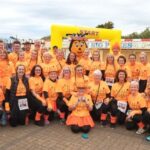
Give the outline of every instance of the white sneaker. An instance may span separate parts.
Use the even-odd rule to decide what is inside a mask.
[[[45,123],[44,121],[45,125],[49,125],[50,123],[50,121],[46,120],[45,119]]]
[[[140,128],[136,131],[136,135],[137,133],[139,135],[144,133],[145,131],[145,129],[141,128]]]

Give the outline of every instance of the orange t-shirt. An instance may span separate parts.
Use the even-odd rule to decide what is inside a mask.
[[[140,71],[140,65],[137,61],[134,65],[132,65],[129,63],[128,62],[127,66],[131,71],[131,78],[132,80],[139,79]]]
[[[90,114],[85,102],[81,102],[83,101],[79,102],[75,109],[72,111],[71,115],[82,117],[90,116]],[[78,97],[75,95],[73,95],[70,100],[68,104],[69,108],[70,107],[74,105],[78,102],[79,97]],[[84,96],[88,101],[89,104],[92,108],[93,104],[91,98],[91,96],[86,94]]]
[[[76,65],[74,64],[70,64],[69,66],[67,63],[65,67],[69,67],[69,68],[71,72],[71,77],[74,77],[75,75],[75,69]]]
[[[61,59],[63,60],[56,60],[54,63],[56,62],[56,65],[59,71],[63,70],[62,69],[66,64],[66,63],[65,59]]]
[[[51,101],[56,101],[58,96],[57,91],[56,93],[57,86],[57,82],[53,82],[49,79],[47,78],[44,83],[43,90],[43,91],[48,92],[48,100]]]
[[[40,94],[42,93],[44,83],[41,77],[30,77],[29,80],[29,85],[30,89],[34,91],[35,93]]]
[[[129,93],[130,83],[129,82],[125,82],[124,85],[121,84],[117,82],[118,83],[115,83],[112,87],[111,92],[111,96],[115,98],[117,100],[121,101],[125,101],[126,103]]]
[[[28,69],[28,62],[26,61],[17,61],[16,64],[15,68],[17,68],[17,66],[21,65],[25,66],[26,72]]]
[[[118,64],[117,59],[118,61],[119,56],[125,56],[119,52],[117,55],[114,55],[113,53],[115,64],[116,66]]]
[[[83,86],[83,84],[88,85],[89,78],[88,77],[84,75],[83,77],[79,77],[75,76],[77,77],[72,77],[71,79],[71,83],[73,83],[74,89],[76,92],[77,86],[82,84]]]
[[[70,92],[72,92],[74,87],[73,86],[72,80],[71,79],[65,80],[67,79],[59,79],[57,83],[57,87],[56,91],[59,92],[63,93],[63,96],[67,96],[66,97],[72,93]]]
[[[92,62],[91,59],[87,59],[81,58],[78,64],[84,67],[85,70],[90,70],[91,62]]]
[[[18,86],[17,87],[16,96],[25,96],[26,94],[26,90],[25,86],[22,81],[23,80],[19,79]],[[11,80],[9,77],[9,80],[8,80],[6,88],[9,89],[11,88]]]
[[[56,64],[51,62],[47,64],[45,63],[41,63],[40,66],[42,67],[43,71],[43,73],[46,78],[50,76],[49,75],[51,68],[54,68],[52,67],[57,68]]]
[[[14,73],[15,75],[15,71],[13,63],[5,61],[0,61],[0,77],[11,77]]]
[[[91,76],[93,72],[98,69],[101,70],[101,62],[99,61],[93,61],[92,63],[91,61],[90,70],[90,74]]]
[[[32,69],[37,63],[37,61],[35,60],[30,60],[28,65],[28,69],[27,72],[30,73]]]
[[[100,81],[100,86],[99,84],[97,85],[93,82],[89,83],[89,88],[90,94],[93,100],[96,100],[96,102],[103,102],[103,98],[104,100],[106,98],[106,94],[109,94],[110,92],[110,90],[105,81]],[[97,101],[96,98],[96,96],[97,97]],[[98,98],[97,96],[98,95]]]
[[[150,100],[148,101],[147,102],[147,108],[150,108]]]
[[[0,106],[5,98],[4,97],[4,95],[2,89],[0,87]]]
[[[128,103],[131,110],[140,110],[142,108],[147,107],[146,101],[143,96],[139,93],[135,94],[137,95],[131,95],[131,93],[128,97]]]
[[[5,61],[0,61],[0,77],[2,85],[2,86],[6,87],[7,83],[7,81],[8,81],[10,77],[12,77],[13,74],[15,74],[15,71],[13,63]]]
[[[143,80],[147,80],[147,79],[150,75],[150,64],[148,63],[145,65],[144,66],[141,62],[140,64],[140,72],[139,79]]]
[[[9,61],[11,61],[13,64],[15,66],[18,59],[18,54],[14,52],[13,52],[8,55]]]
[[[122,69],[120,70],[125,70],[127,72],[127,76],[130,77],[131,77],[131,72],[130,68],[126,65],[123,66],[117,65],[117,70]]]
[[[116,66],[108,64],[107,67],[105,64],[105,78],[108,78],[106,77],[111,78],[115,78],[116,72],[116,68],[117,70]]]
[[[147,94],[143,96],[145,99],[147,104],[147,108],[150,109],[150,98]],[[145,92],[147,92],[146,89]]]
[[[29,51],[30,52],[26,51],[25,52],[25,59],[28,63],[30,61],[31,57],[31,52]]]

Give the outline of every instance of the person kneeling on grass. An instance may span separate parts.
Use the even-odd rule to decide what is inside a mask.
[[[73,112],[68,116],[66,123],[69,127],[69,124],[73,133],[79,133],[80,131],[84,133],[88,133],[90,131],[91,127],[94,127],[94,123],[90,115],[90,112],[93,108],[93,104],[90,95],[86,94],[86,88],[84,84],[82,86],[82,84],[77,86],[77,93],[73,95],[68,103],[69,110]]]

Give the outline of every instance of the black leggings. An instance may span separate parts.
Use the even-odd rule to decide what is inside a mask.
[[[141,93],[145,92],[146,87],[147,83],[147,80],[140,80],[139,83],[139,92]]]
[[[142,121],[142,115],[137,114],[135,115],[134,115],[131,121],[126,121],[126,125],[125,123],[126,129],[131,130],[136,129],[138,127],[137,124],[138,123]]]
[[[91,112],[92,119],[95,121],[100,121],[100,117],[101,113],[106,114],[108,113],[109,109],[109,105],[107,105],[103,103],[101,107],[98,109],[97,110],[95,106],[93,106],[93,110]]]
[[[19,110],[18,103],[18,99],[27,98],[25,97],[16,97],[16,100],[15,98],[12,104],[11,103],[10,116],[10,124],[12,127],[16,127],[18,124],[23,125],[25,125],[25,121],[28,113],[30,111],[26,110]]]
[[[57,108],[62,112],[60,113],[65,113],[65,117],[66,119],[69,113],[68,108],[68,107],[64,101],[63,102],[63,97],[58,97],[57,101],[56,102]]]
[[[73,133],[80,133],[78,132],[88,133],[90,130],[92,128],[88,125],[81,127],[80,127],[76,125],[71,125],[71,129]]]
[[[150,113],[147,111],[146,110],[142,118],[142,122],[146,125],[150,125]]]
[[[35,98],[35,96],[33,96],[33,95],[30,91],[29,96],[29,101],[30,115],[30,119],[34,120],[36,112],[43,113],[44,113],[45,109],[44,106],[43,106],[41,101]]]
[[[31,111],[40,112],[38,113],[43,113],[45,110],[44,106],[43,106],[41,101],[35,98],[31,92],[29,95],[30,102],[29,100],[29,103]]]

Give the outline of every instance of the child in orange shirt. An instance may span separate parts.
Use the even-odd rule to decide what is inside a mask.
[[[73,95],[72,96],[68,104],[70,112],[71,111],[72,111],[70,115],[68,117],[66,123],[69,126],[71,126],[71,129],[73,133],[77,133],[81,131],[81,132],[86,133],[88,133],[90,131],[91,127],[94,127],[94,123],[90,115],[90,111],[92,110],[93,106],[92,100],[90,95],[86,94],[86,88],[84,84],[78,84],[77,89],[77,93]]]

